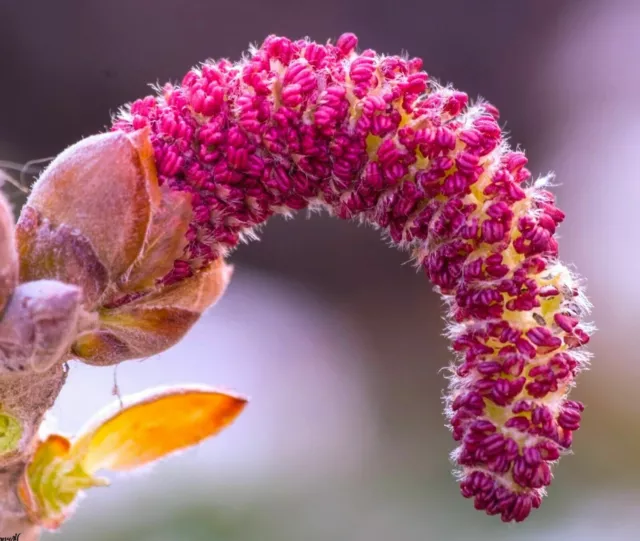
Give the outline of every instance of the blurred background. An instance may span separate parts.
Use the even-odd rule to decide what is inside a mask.
[[[422,57],[430,75],[498,105],[514,145],[526,147],[534,174],[557,171],[559,205],[569,215],[561,230],[561,256],[586,278],[598,331],[591,344],[595,357],[591,370],[581,375],[574,396],[587,404],[582,430],[575,435],[574,455],[561,460],[547,500],[525,525],[506,526],[477,512],[459,494],[447,455],[454,446],[441,413],[441,395],[446,383],[440,370],[451,359],[442,332],[441,303],[428,284],[407,262],[407,255],[388,249],[374,231],[320,216],[298,216],[291,224],[275,218],[263,232],[262,242],[242,247],[232,258],[237,273],[226,296],[181,344],[155,359],[102,369],[75,365],[53,413],[61,430],[73,432],[95,411],[111,401],[114,377],[124,395],[158,384],[198,382],[232,388],[252,396],[251,405],[237,422],[219,437],[136,476],[114,477],[112,488],[93,490],[61,533],[44,539],[166,541],[326,541],[637,540],[640,536],[640,416],[638,347],[630,337],[637,332],[640,256],[633,252],[639,231],[640,177],[640,66],[640,1],[386,0],[199,0],[61,1],[0,0],[0,160],[21,163],[52,156],[79,139],[103,129],[118,106],[148,92],[148,82],[178,80],[191,65],[210,57],[238,58],[251,42],[260,42],[270,32],[325,41],[349,30],[358,34],[361,47]],[[17,207],[22,202],[20,191],[4,186]]]

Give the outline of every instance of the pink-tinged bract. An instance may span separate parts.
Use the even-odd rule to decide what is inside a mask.
[[[371,50],[356,52],[357,38],[347,33],[329,45],[271,36],[239,62],[209,61],[189,71],[179,85],[166,84],[157,94],[134,102],[117,116],[112,129],[130,131],[150,127],[159,181],[167,189],[190,193],[193,212],[184,253],[162,282],[171,283],[189,276],[226,254],[274,214],[285,214],[306,208],[322,208],[343,219],[356,219],[379,227],[397,247],[408,249],[448,304],[448,332],[459,361],[453,365],[446,403],[454,439],[460,444],[453,457],[458,466],[462,495],[474,500],[475,507],[508,521],[523,521],[540,504],[546,486],[551,483],[551,466],[571,445],[573,432],[579,428],[583,405],[565,398],[587,356],[580,349],[588,342],[590,329],[581,322],[589,307],[573,274],[557,258],[556,226],[564,219],[543,179],[531,183],[525,154],[510,149],[498,123],[498,110],[483,101],[471,105],[466,94],[430,81],[419,59],[380,55]]]

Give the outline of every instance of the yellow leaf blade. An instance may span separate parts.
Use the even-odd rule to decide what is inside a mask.
[[[72,446],[71,454],[77,457],[83,468],[90,474],[102,469],[123,471],[135,469],[192,446],[216,434],[233,422],[248,402],[245,398],[209,388],[195,387],[173,387],[154,391],[136,399],[129,405],[93,424],[93,428],[82,432]]]

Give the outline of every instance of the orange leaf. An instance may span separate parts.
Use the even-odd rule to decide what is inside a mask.
[[[212,389],[195,387],[172,387],[147,393],[144,397],[135,399],[132,404],[106,417],[99,416],[101,420],[91,422],[92,428],[82,432],[72,446],[71,453],[88,473],[93,473],[101,469],[120,471],[130,470],[151,463],[175,452],[192,446],[215,434],[233,422],[246,405],[247,399]]]

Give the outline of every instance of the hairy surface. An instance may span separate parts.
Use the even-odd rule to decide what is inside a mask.
[[[166,284],[181,281],[225,255],[242,240],[255,237],[256,228],[274,214],[285,214],[308,207],[325,209],[339,218],[363,221],[381,229],[394,245],[411,250],[417,266],[422,268],[448,304],[448,332],[459,361],[453,367],[446,407],[455,439],[461,445],[452,456],[458,465],[462,495],[474,499],[475,506],[508,521],[521,521],[538,505],[551,478],[550,464],[571,446],[573,432],[579,427],[582,405],[565,397],[586,357],[579,349],[588,341],[589,328],[580,322],[589,307],[574,276],[557,258],[556,226],[564,219],[543,179],[531,184],[525,154],[510,149],[498,124],[498,110],[483,101],[470,106],[466,94],[430,82],[420,60],[380,55],[371,50],[356,53],[357,37],[347,33],[330,45],[272,36],[238,62],[210,61],[188,72],[180,85],[167,84],[154,95],[135,101],[114,120],[114,131],[150,130],[160,186],[190,195],[193,213],[183,253],[163,280]]]

